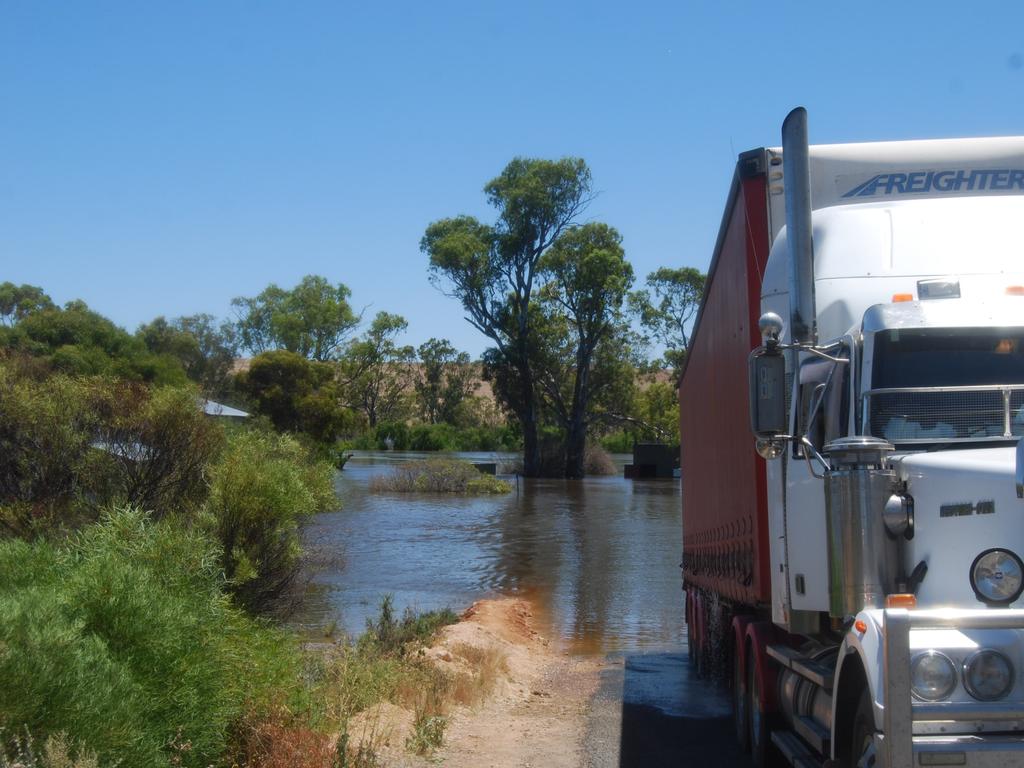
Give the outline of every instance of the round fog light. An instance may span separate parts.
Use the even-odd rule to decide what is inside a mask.
[[[979,599],[987,603],[1009,604],[1016,600],[1021,594],[1024,583],[1024,564],[1016,554],[1008,550],[996,548],[981,553],[972,564],[970,572],[971,585]]]
[[[913,694],[921,699],[929,701],[936,701],[948,698],[954,690],[957,680],[956,670],[952,661],[944,654],[934,651],[929,651],[916,656],[911,663],[911,686]]]
[[[1013,685],[1013,666],[1003,654],[993,650],[982,650],[972,655],[964,664],[964,683],[968,691],[974,698],[984,701],[993,701],[1005,697],[1010,691]]]

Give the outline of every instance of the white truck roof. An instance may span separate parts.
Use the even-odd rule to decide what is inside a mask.
[[[814,210],[833,206],[890,200],[909,200],[926,198],[1024,194],[1024,136],[1012,137],[906,141],[821,145],[810,146],[811,199]],[[781,148],[767,149],[771,231],[769,237],[773,240],[784,224],[784,185]]]

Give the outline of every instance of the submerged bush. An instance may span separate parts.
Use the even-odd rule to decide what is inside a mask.
[[[89,527],[62,544],[13,540],[0,542],[0,727],[7,733],[30,732],[38,739],[63,734],[85,754],[95,752],[101,765],[146,766],[209,766],[224,753],[231,726],[246,712],[269,706],[277,697],[286,697],[298,678],[297,653],[289,639],[258,626],[233,607],[221,589],[223,583],[216,546],[197,532],[151,522],[141,511],[120,511]]]
[[[221,563],[231,592],[242,606],[256,612],[281,608],[300,569],[300,526],[308,516],[339,506],[333,488],[333,469],[329,462],[316,459],[293,438],[254,430],[241,430],[233,433],[220,459],[210,472],[210,496],[207,507],[207,516],[217,539],[222,545]]]
[[[497,494],[510,492],[512,487],[509,483],[478,471],[470,462],[445,458],[432,458],[426,460],[404,463],[396,466],[390,475],[377,477],[371,481],[371,489],[377,491],[404,492],[430,492],[476,494]]]

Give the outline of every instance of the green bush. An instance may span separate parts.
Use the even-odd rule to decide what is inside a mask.
[[[299,534],[301,523],[311,515],[339,506],[333,487],[333,468],[329,462],[314,459],[293,437],[254,430],[238,430],[230,436],[226,449],[210,471],[210,493],[206,516],[216,538],[222,546],[221,563],[228,581],[228,587],[240,604],[251,611],[260,612],[284,608],[300,566],[301,552]]]
[[[248,712],[266,708],[293,689],[298,676],[298,654],[290,640],[247,619],[220,591],[223,583],[216,546],[197,532],[151,522],[142,512],[127,510],[108,516],[61,544],[15,540],[0,542],[0,727],[7,733],[29,732],[39,739],[58,734],[98,756],[101,764],[117,762],[124,766],[209,766],[224,754],[232,725]]]
[[[58,375],[40,382],[22,374],[11,365],[0,365],[0,526],[7,534],[28,535],[37,527],[53,525],[82,492],[80,479],[91,452],[92,435],[98,426],[98,414],[90,404],[93,383]]]
[[[457,430],[449,424],[421,424],[413,427],[410,431],[409,446],[410,450],[419,451],[445,451],[458,450],[459,446]]]
[[[0,365],[0,526],[6,533],[24,536],[61,526],[74,527],[84,520],[95,520],[100,508],[120,504],[142,507],[160,518],[172,510],[182,513],[196,510],[207,497],[206,467],[219,450],[223,439],[221,426],[201,412],[192,388],[157,388],[99,377],[75,378],[60,374],[41,377],[10,361]]]
[[[158,519],[170,513],[189,514],[199,510],[209,491],[207,469],[224,445],[224,430],[219,422],[205,415],[198,404],[196,391],[192,387],[172,388],[152,388],[105,379],[99,383],[101,395],[97,400],[100,416],[95,445],[100,447],[91,454],[90,468],[83,482],[96,506],[127,505],[143,508]]]

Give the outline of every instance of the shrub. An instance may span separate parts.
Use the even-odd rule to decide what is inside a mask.
[[[9,365],[0,365],[0,504],[4,509],[0,524],[10,534],[25,535],[38,526],[54,524],[81,493],[80,477],[90,452],[92,436],[98,425],[98,416],[90,403],[93,384],[60,375],[41,382],[22,375]]]
[[[421,461],[407,462],[396,466],[390,475],[375,477],[371,482],[371,489],[377,491],[404,492],[428,492],[478,494],[494,494],[510,492],[512,488],[510,484],[493,476],[480,473],[470,462],[444,458],[431,458]]]
[[[125,509],[81,531],[59,547],[49,542],[0,541],[0,687],[0,726],[10,732],[25,729],[41,738],[61,733],[84,750],[94,751],[102,764],[119,761],[124,766],[206,766],[219,760],[226,747],[230,726],[247,711],[270,707],[278,696],[285,697],[297,678],[297,652],[289,640],[248,620],[224,597],[216,547],[200,533],[152,523],[142,512]]]
[[[97,506],[123,505],[143,508],[158,520],[173,511],[180,514],[192,513],[200,508],[208,493],[207,468],[223,447],[224,431],[218,422],[206,416],[198,406],[196,392],[191,388],[151,388],[120,382],[104,381],[98,385],[101,391],[96,403],[100,418],[95,443],[101,449],[93,452],[85,481]]]
[[[11,364],[0,365],[0,507],[4,508],[0,523],[9,534],[26,535],[56,526],[95,519],[101,507],[124,503],[150,510],[157,519],[172,510],[188,513],[198,508],[207,495],[206,466],[221,448],[223,428],[200,412],[193,389],[151,388],[142,385],[101,378],[76,379],[60,374],[40,379]]]
[[[284,608],[300,566],[300,526],[308,516],[339,506],[333,488],[333,469],[328,462],[314,459],[294,438],[253,430],[241,430],[232,434],[222,456],[210,472],[210,496],[207,506],[209,524],[222,547],[221,562],[232,592],[240,604],[250,611],[259,612]]]
[[[360,645],[369,646],[382,655],[399,656],[403,655],[411,644],[423,645],[428,643],[442,627],[458,622],[458,616],[448,608],[440,610],[417,613],[407,607],[400,620],[395,615],[392,595],[385,595],[381,602],[378,615],[375,619],[367,619],[366,632],[360,638]]]

